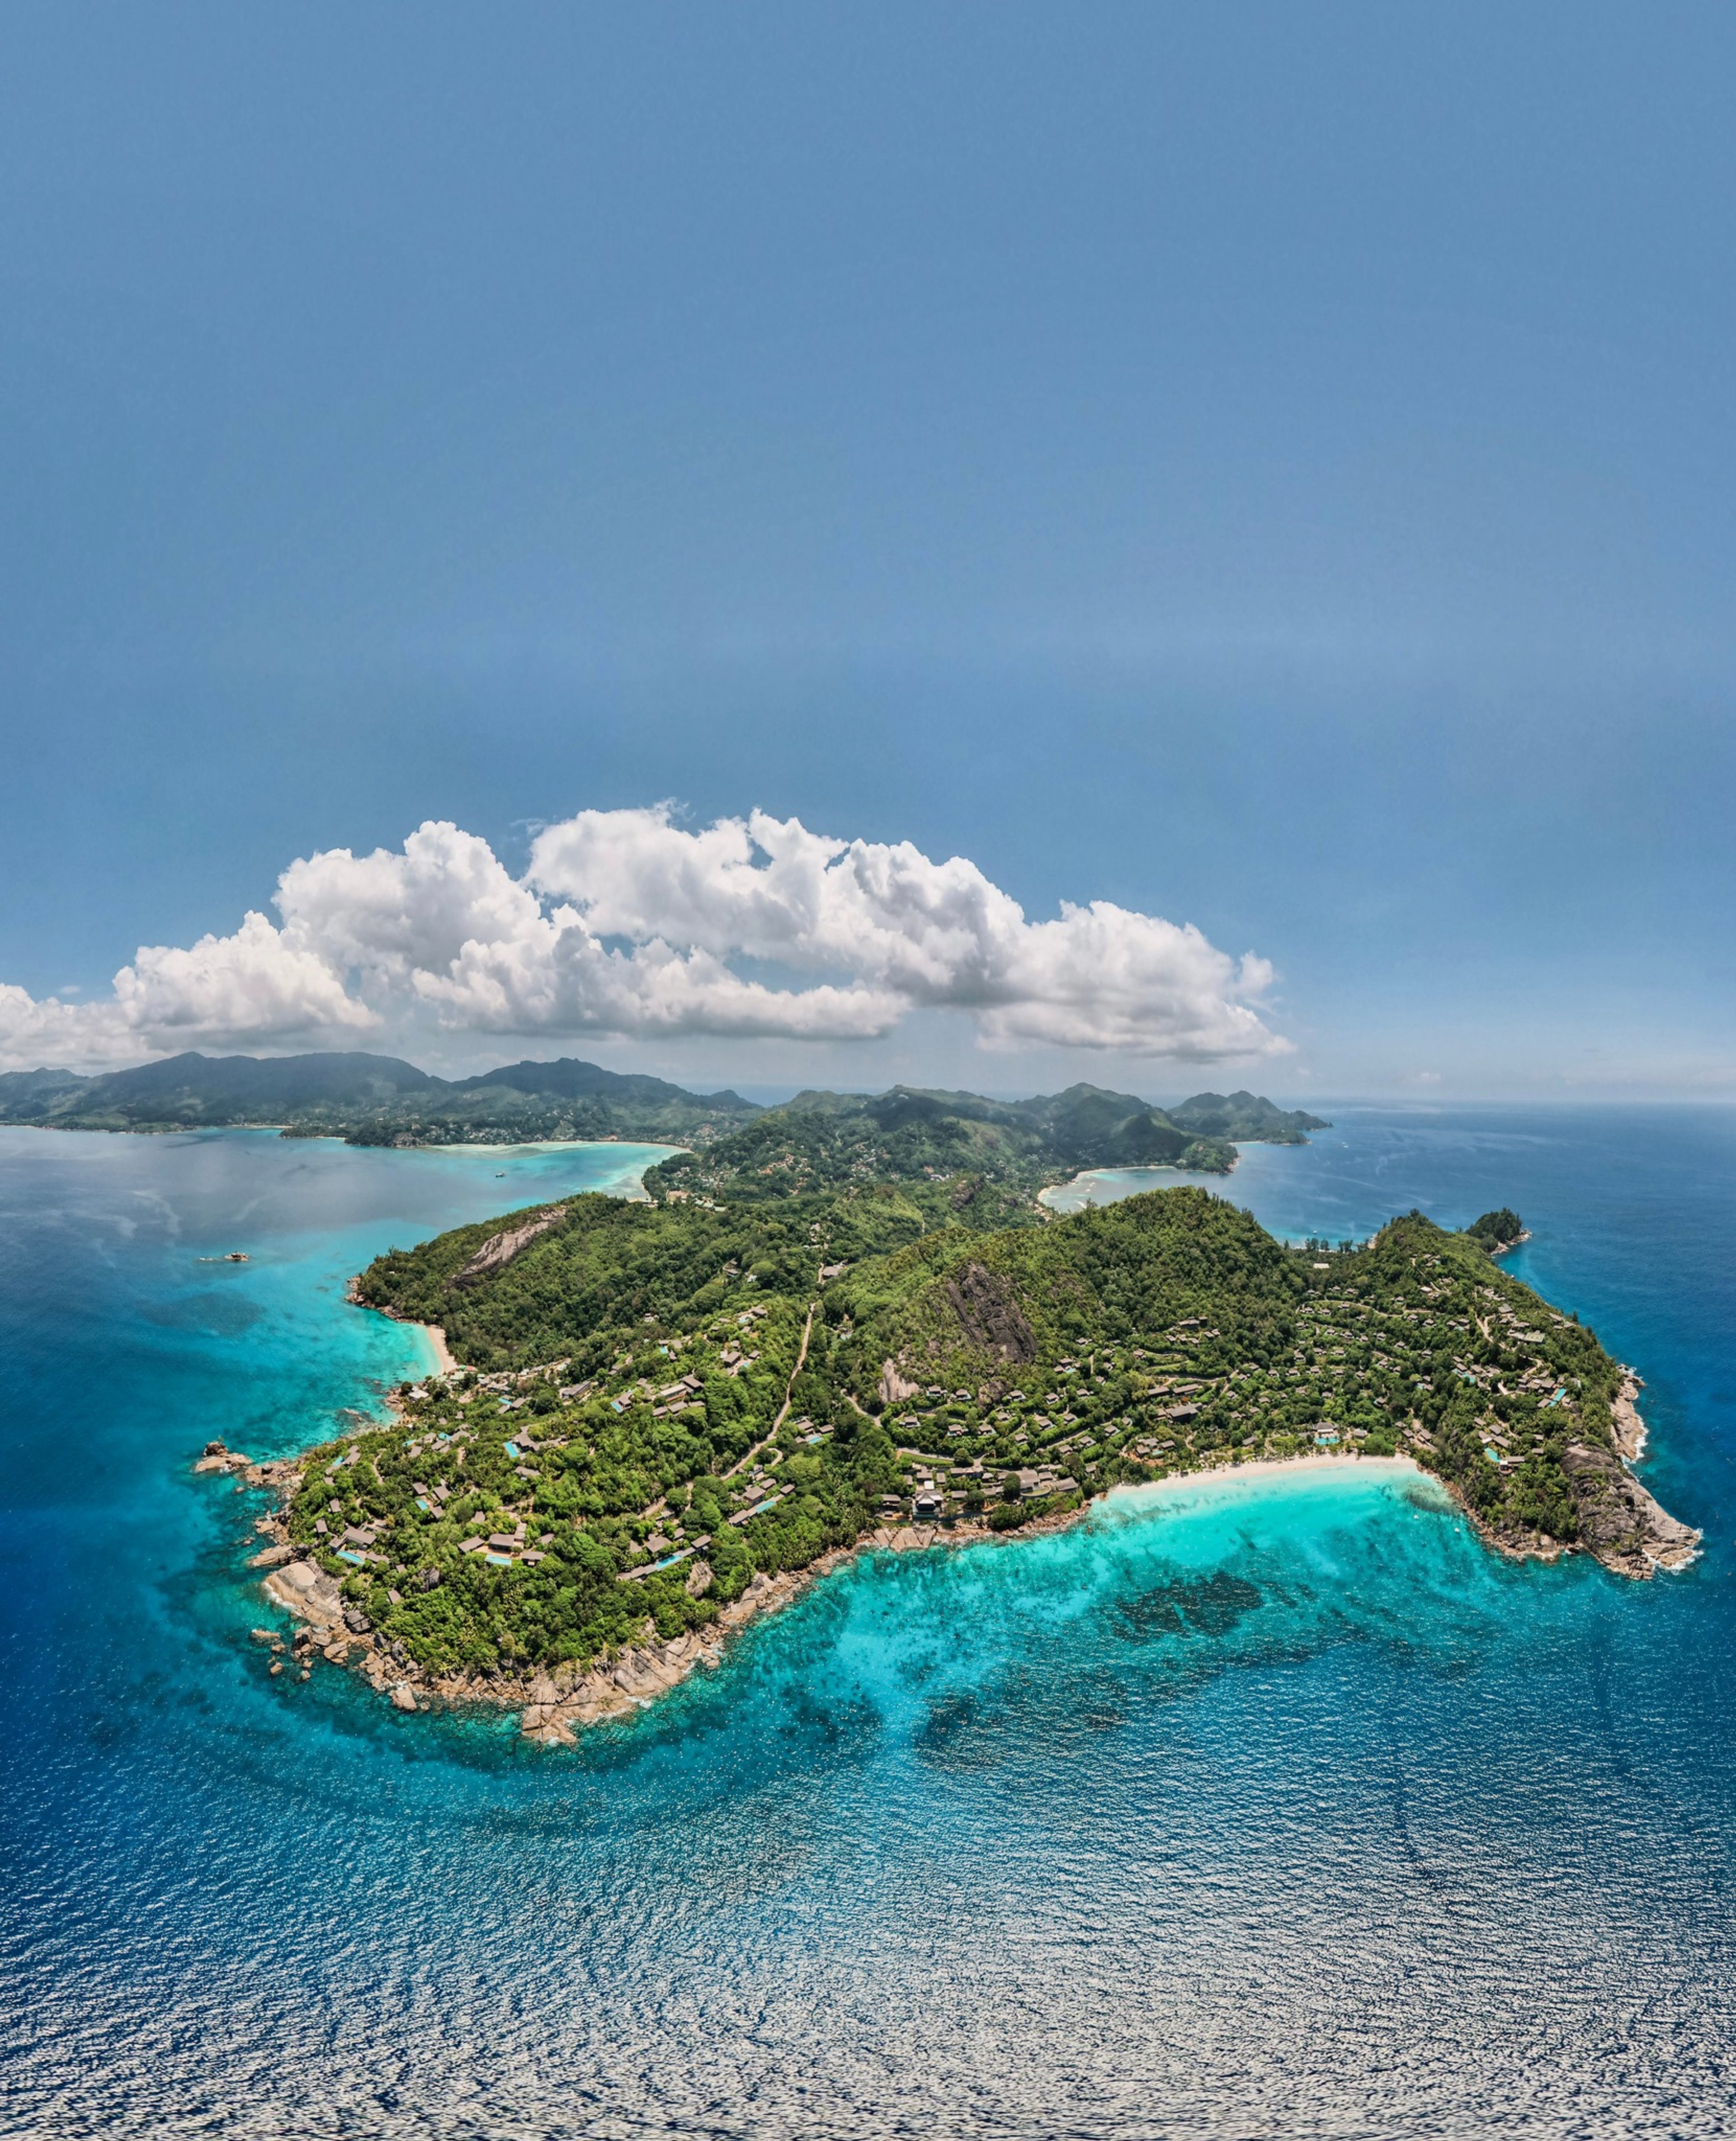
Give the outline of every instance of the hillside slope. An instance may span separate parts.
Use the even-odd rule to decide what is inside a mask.
[[[1326,1127],[1317,1117],[1286,1112],[1256,1095],[1197,1095],[1168,1112],[1131,1095],[1079,1084],[1060,1094],[1007,1103],[971,1094],[898,1086],[873,1097],[806,1091],[696,1154],[679,1154],[646,1179],[652,1194],[685,1194],[757,1202],[880,1181],[950,1183],[955,1208],[970,1208],[973,1224],[1019,1218],[1037,1189],[1083,1168],[1158,1166],[1204,1174],[1228,1174],[1237,1162],[1233,1139],[1303,1142],[1305,1129]],[[1208,1134],[1196,1126],[1206,1119],[1227,1127]]]
[[[967,1174],[957,1194],[1008,1217],[1040,1187],[1084,1165],[1159,1165],[1220,1174],[1234,1167],[1237,1138],[1297,1139],[1319,1120],[1248,1094],[1196,1095],[1168,1113],[1134,1096],[1079,1084],[1061,1094],[1017,1102],[899,1086],[877,1096],[809,1092],[769,1111],[729,1090],[700,1095],[652,1075],[612,1071],[582,1060],[523,1061],[460,1079],[445,1080],[400,1060],[357,1051],[264,1058],[186,1055],[92,1077],[52,1069],[0,1075],[0,1123],[119,1131],[253,1125],[280,1126],[291,1134],[335,1135],[363,1146],[622,1139],[690,1146],[701,1157],[671,1163],[663,1187],[758,1199],[871,1179],[916,1182]]]
[[[295,1134],[342,1136],[355,1144],[411,1144],[621,1138],[647,1142],[700,1141],[752,1118],[760,1110],[732,1092],[700,1095],[657,1078],[613,1072],[571,1058],[546,1064],[520,1063],[459,1080],[443,1080],[401,1060],[359,1052],[328,1052],[272,1058],[209,1057],[193,1051],[158,1062],[91,1077],[52,1070],[0,1075],[0,1121],[64,1129],[146,1130],[248,1125],[284,1126]]]
[[[1654,1504],[1620,1462],[1624,1374],[1590,1332],[1502,1272],[1471,1235],[1450,1235],[1416,1213],[1394,1221],[1366,1248],[1330,1256],[1282,1247],[1241,1210],[1195,1188],[1153,1193],[1038,1226],[979,1228],[932,1214],[896,1186],[716,1208],[583,1197],[467,1228],[379,1259],[357,1282],[362,1302],[442,1324],[460,1371],[404,1395],[401,1420],[334,1441],[292,1468],[283,1544],[341,1592],[406,1671],[459,1676],[573,1671],[652,1627],[669,1642],[703,1627],[748,1586],[902,1524],[1014,1529],[1120,1483],[1319,1448],[1409,1454],[1450,1487],[1493,1543],[1517,1554],[1582,1547],[1635,1576],[1690,1558],[1698,1538]]]

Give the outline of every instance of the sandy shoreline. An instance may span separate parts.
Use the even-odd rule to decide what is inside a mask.
[[[396,1151],[444,1151],[508,1155],[516,1153],[588,1149],[612,1149],[624,1152],[655,1151],[671,1155],[691,1149],[660,1141],[605,1138],[528,1139],[502,1144],[489,1141],[431,1143],[391,1147]]]
[[[1070,1216],[1070,1212],[1050,1200],[1112,1175],[1149,1174],[1157,1179],[1152,1187],[1202,1186],[1228,1180],[1231,1175],[1213,1170],[1190,1169],[1159,1164],[1122,1168],[1094,1168],[1080,1169],[1065,1182],[1050,1184],[1036,1193],[1035,1202],[1057,1216]],[[1080,1209],[1089,1208],[1095,1200],[1087,1195]]]
[[[740,1597],[720,1609],[716,1622],[661,1645],[644,1639],[581,1671],[574,1666],[524,1676],[433,1679],[386,1656],[372,1633],[347,1627],[338,1586],[293,1548],[278,1513],[255,1527],[268,1542],[253,1563],[268,1570],[263,1586],[271,1602],[300,1621],[294,1655],[305,1668],[315,1646],[332,1663],[357,1663],[372,1686],[401,1710],[416,1711],[431,1705],[520,1710],[523,1735],[542,1745],[573,1745],[583,1726],[627,1718],[703,1667],[721,1664],[727,1637],[760,1614],[777,1609],[863,1553],[1015,1544],[1074,1527],[1119,1497],[1131,1500],[1231,1483],[1275,1484],[1285,1477],[1355,1472],[1431,1479],[1488,1547],[1509,1559],[1556,1560],[1572,1548],[1545,1538],[1506,1539],[1493,1533],[1457,1489],[1406,1454],[1367,1456],[1353,1450],[1308,1450],[1288,1456],[1193,1467],[1145,1480],[1119,1482],[1103,1493],[1005,1532],[968,1518],[945,1525],[906,1523],[878,1527],[848,1546],[831,1549],[804,1570],[755,1576]],[[1645,1449],[1645,1430],[1635,1405],[1639,1381],[1626,1369],[1616,1414],[1619,1455],[1630,1466]],[[294,1459],[268,1468],[209,1451],[197,1469],[234,1470],[249,1484],[288,1489]],[[1656,1511],[1657,1518],[1682,1538],[1637,1573],[1683,1567],[1695,1555],[1699,1538]],[[459,1371],[440,1326],[418,1324],[441,1376]],[[406,1324],[416,1321],[386,1308],[379,1312]],[[1636,1496],[1656,1509],[1635,1481]]]
[[[1075,1527],[1115,1496],[1242,1479],[1259,1483],[1281,1474],[1369,1469],[1425,1476],[1410,1460],[1308,1453],[1291,1458],[1215,1466],[1145,1483],[1125,1483],[1075,1506],[1043,1515],[1014,1530],[996,1531],[982,1522],[878,1526],[850,1546],[833,1548],[804,1570],[755,1576],[740,1597],[721,1608],[714,1624],[659,1645],[647,1637],[582,1671],[573,1666],[522,1676],[432,1678],[386,1656],[371,1630],[349,1626],[339,1586],[309,1561],[295,1557],[278,1518],[263,1519],[257,1528],[273,1541],[254,1557],[268,1598],[302,1624],[293,1637],[291,1661],[307,1666],[316,1647],[330,1663],[357,1666],[371,1686],[401,1710],[472,1708],[521,1711],[520,1732],[543,1745],[574,1745],[583,1726],[627,1719],[682,1682],[695,1671],[721,1665],[728,1638],[760,1615],[777,1610],[863,1554],[1016,1545]],[[246,1469],[248,1484],[288,1485],[277,1467],[272,1475],[227,1453],[202,1460],[201,1469]]]
[[[714,1627],[660,1646],[628,1646],[619,1661],[602,1663],[564,1688],[541,1676],[534,1686],[513,1692],[451,1690],[448,1698],[525,1705],[520,1727],[525,1736],[543,1745],[576,1745],[576,1727],[622,1718],[645,1706],[700,1667],[714,1668],[722,1662],[726,1637],[762,1613],[775,1611],[865,1553],[952,1550],[981,1545],[1011,1547],[1075,1527],[1118,1495],[1241,1479],[1257,1481],[1282,1474],[1371,1469],[1384,1473],[1428,1476],[1408,1458],[1373,1458],[1311,1453],[1296,1457],[1211,1467],[1136,1485],[1126,1482],[1070,1508],[1037,1518],[1015,1530],[999,1532],[980,1522],[958,1522],[951,1526],[907,1523],[878,1527],[848,1547],[832,1549],[805,1569],[771,1577],[757,1573],[740,1598],[722,1609]]]
[[[695,1671],[721,1665],[729,1638],[760,1615],[777,1610],[863,1554],[1018,1544],[1075,1527],[1119,1499],[1145,1501],[1163,1494],[1246,1482],[1255,1487],[1335,1473],[1432,1479],[1489,1547],[1511,1559],[1556,1559],[1567,1548],[1521,1545],[1491,1535],[1452,1486],[1404,1455],[1370,1457],[1310,1451],[1289,1457],[1202,1467],[1143,1482],[1122,1482],[1102,1494],[1011,1530],[997,1532],[981,1522],[880,1526],[848,1547],[834,1548],[804,1570],[755,1576],[740,1597],[721,1608],[715,1623],[661,1644],[647,1636],[583,1671],[573,1666],[521,1676],[432,1678],[386,1656],[371,1631],[349,1627],[338,1585],[290,1546],[279,1518],[261,1519],[256,1528],[273,1541],[253,1558],[269,1600],[302,1624],[294,1633],[292,1660],[306,1669],[316,1646],[330,1663],[358,1666],[372,1686],[403,1711],[470,1708],[519,1712],[524,1737],[543,1746],[573,1746],[586,1725],[624,1720],[678,1686]],[[234,1470],[249,1484],[288,1489],[293,1462],[267,1468],[226,1454],[205,1457],[198,1469]]]
[[[1355,1469],[1363,1471],[1381,1471],[1434,1478],[1407,1455],[1367,1456],[1351,1452],[1309,1452],[1291,1456],[1197,1468],[1172,1474],[1161,1479],[1141,1484],[1134,1491],[1232,1479],[1257,1479],[1300,1471]],[[1109,1492],[1129,1491],[1124,1485]]]
[[[420,1331],[433,1356],[434,1366],[425,1371],[427,1375],[445,1376],[456,1374],[461,1366],[450,1350],[443,1327],[399,1314],[396,1310],[362,1301],[358,1292],[359,1277],[352,1277],[344,1295],[347,1303]],[[401,1410],[395,1396],[387,1400],[388,1410],[395,1414]]]
[[[435,1359],[435,1372],[442,1377],[455,1374],[460,1366],[450,1351],[443,1326],[425,1324],[420,1326],[425,1332]]]

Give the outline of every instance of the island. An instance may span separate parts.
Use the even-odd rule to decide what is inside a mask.
[[[755,1118],[762,1110],[730,1090],[698,1095],[655,1076],[612,1071],[576,1059],[511,1064],[466,1078],[446,1080],[400,1059],[356,1051],[327,1051],[278,1057],[211,1057],[189,1051],[158,1061],[89,1076],[57,1068],[0,1074],[0,1124],[58,1129],[155,1133],[206,1128],[270,1127],[292,1136],[341,1138],[351,1144],[408,1146],[618,1139],[637,1142],[703,1141]]]
[[[769,1153],[800,1147],[802,1162],[873,1169],[877,1147],[892,1173],[925,1140],[930,1161],[951,1169],[969,1158],[997,1175],[1056,1181],[1079,1167],[1154,1165],[1220,1174],[1234,1168],[1237,1142],[1300,1143],[1324,1121],[1248,1092],[1198,1094],[1165,1109],[1138,1097],[1079,1084],[1061,1094],[1016,1101],[902,1087],[879,1095],[805,1093],[781,1108],[766,1109],[728,1090],[701,1095],[647,1074],[615,1071],[578,1059],[520,1062],[448,1080],[399,1059],[347,1051],[271,1058],[207,1056],[193,1051],[160,1061],[90,1076],[52,1068],[0,1075],[0,1125],[152,1134],[219,1127],[273,1127],[292,1137],[337,1137],[353,1145],[407,1147],[612,1140],[679,1144],[699,1151],[756,1124]]]
[[[456,1230],[376,1260],[352,1285],[357,1303],[435,1330],[445,1371],[395,1392],[393,1414],[270,1467],[214,1447],[201,1462],[275,1493],[258,1563],[297,1631],[273,1664],[355,1663],[401,1709],[485,1701],[517,1708],[529,1735],[552,1742],[631,1710],[719,1656],[727,1632],[853,1553],[981,1542],[1065,1523],[1113,1487],[1260,1460],[1404,1456],[1444,1484],[1493,1550],[1518,1557],[1586,1553],[1622,1577],[1684,1567],[1699,1537],[1662,1510],[1631,1472],[1643,1444],[1636,1381],[1575,1317],[1556,1311],[1493,1259],[1514,1231],[1503,1212],[1455,1233],[1412,1211],[1360,1244],[1287,1246],[1203,1188],[1178,1186],[1056,1218],[1015,1184],[1025,1159],[985,1140],[998,1124],[965,1118],[970,1154],[1004,1166],[947,1171],[932,1112],[898,1102],[870,1117],[814,1102],[768,1143],[765,1120],[647,1172],[643,1202],[588,1194]]]

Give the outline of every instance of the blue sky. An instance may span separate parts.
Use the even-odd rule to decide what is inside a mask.
[[[1289,1095],[1720,1092],[1736,1084],[1732,979],[1733,219],[1736,146],[1725,107],[1736,19],[1709,7],[996,6],[8,8],[0,80],[0,657],[7,838],[0,846],[0,977],[16,1014],[11,1061],[71,1053],[40,1002],[100,1006],[137,948],[228,938],[298,857],[397,849],[425,819],[450,821],[520,878],[539,827],[672,800],[690,829],[758,810],[839,839],[966,859],[1035,924],[1097,900],[1271,963],[1257,1017],[1288,1053],[1175,1056],[1161,1018],[1136,1046],[1060,1046],[1035,1014],[993,1048],[957,974],[868,1037],[679,1021],[612,1033],[568,1012],[510,1033],[402,988],[353,1044],[458,1063],[560,1052],[744,1083],[937,1079],[1011,1091],[1084,1076],[1162,1095],[1233,1081]],[[185,1006],[136,1045],[305,1046],[283,1023],[203,1025]],[[743,938],[718,955],[773,990],[814,986],[819,969]]]

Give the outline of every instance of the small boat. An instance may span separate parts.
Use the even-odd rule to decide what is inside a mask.
[[[232,1252],[227,1254],[224,1260],[234,1262],[244,1262],[250,1260],[247,1253]]]

